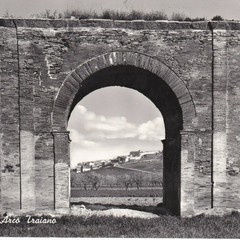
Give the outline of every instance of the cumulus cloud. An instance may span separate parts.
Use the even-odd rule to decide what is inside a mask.
[[[151,150],[154,148],[160,150],[161,146],[161,139],[164,139],[165,133],[163,119],[160,117],[153,119],[141,124],[130,123],[124,116],[107,117],[102,115],[98,115],[81,105],[77,105],[69,121],[68,129],[70,132],[70,137],[72,141],[71,148],[71,157],[74,162],[79,162],[79,155],[83,161],[92,160],[107,159],[116,156],[118,154],[126,154],[134,148],[143,150]]]
[[[69,129],[70,133],[70,138],[72,142],[73,143],[78,144],[85,147],[94,146],[96,145],[96,143],[92,141],[86,140],[85,136],[84,135],[79,133],[76,129]]]
[[[116,134],[120,134],[122,133],[124,138],[124,134],[126,135],[125,137],[133,137],[134,135],[130,134],[134,132],[136,127],[132,124],[127,122],[126,118],[124,117],[113,117],[107,118],[103,116],[96,116],[94,120],[93,118],[92,121],[90,121],[86,122],[85,127],[86,130],[89,131],[100,131],[105,133],[106,134],[106,138],[114,138]]]
[[[158,139],[164,139],[165,133],[164,128],[164,124],[162,118],[158,117],[154,119],[142,124],[138,127],[138,136],[140,140],[158,141],[160,140]]]
[[[163,139],[165,134],[164,129],[164,124],[162,118],[158,117],[145,123],[139,125],[131,123],[127,121],[126,117],[121,116],[115,117],[106,117],[101,115],[97,115],[93,112],[89,111],[82,105],[77,105],[77,109],[75,110],[75,114],[77,119],[81,120],[81,126],[79,124],[74,127],[70,126],[70,128],[73,132],[72,131],[71,136],[75,139],[81,137],[76,132],[82,132],[90,138],[95,140],[112,139],[137,138],[141,140],[157,141]]]

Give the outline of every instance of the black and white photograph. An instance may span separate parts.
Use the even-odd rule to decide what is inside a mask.
[[[73,238],[240,238],[240,0],[14,0],[0,0],[0,237]]]

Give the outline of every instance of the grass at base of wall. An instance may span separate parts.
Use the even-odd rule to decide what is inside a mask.
[[[0,236],[9,237],[131,237],[166,238],[240,238],[240,213],[234,213],[231,215],[227,215],[222,217],[212,216],[207,217],[202,215],[191,218],[183,218],[171,216],[161,216],[158,218],[145,220],[147,219],[132,218],[100,217],[92,216],[87,218],[83,217],[69,216],[65,216],[60,218],[56,218],[56,224],[45,223],[39,224],[27,223],[27,218],[23,217],[20,219],[20,223],[4,223],[0,224]]]

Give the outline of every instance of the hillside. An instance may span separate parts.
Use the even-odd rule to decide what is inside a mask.
[[[141,172],[145,174],[153,174],[151,173],[162,175],[163,173],[163,168],[162,163],[163,162],[158,159],[153,159],[149,160],[136,160],[121,164],[117,164],[114,166],[108,166],[97,169],[91,171],[105,176],[108,175],[117,177],[123,175],[129,175],[133,174],[137,172]]]
[[[114,165],[106,165],[103,167],[89,171],[87,171],[80,173],[75,172],[71,174],[71,186],[73,187],[71,190],[71,197],[140,197],[161,197],[162,178],[163,176],[162,165],[159,159],[152,159],[146,160],[132,160],[126,163],[117,163],[113,166]]]
[[[131,175],[137,172],[136,170],[132,169],[127,169],[120,167],[114,166],[112,167],[105,167],[91,171],[92,172],[94,172],[98,174],[105,175],[103,176],[111,175],[116,177],[121,176],[126,174],[127,175]]]
[[[157,159],[151,159],[149,160],[137,160],[129,162],[128,162],[121,164],[121,167],[126,168],[135,169],[149,172],[156,173],[162,173],[163,169],[163,162],[161,160]]]

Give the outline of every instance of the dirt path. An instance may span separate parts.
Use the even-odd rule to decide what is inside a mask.
[[[160,175],[157,173],[155,173],[148,171],[137,169],[131,168],[123,167],[119,165],[116,165],[113,167],[117,168],[129,170],[133,170],[139,172],[151,174]]]
[[[73,206],[71,209],[71,214],[74,215],[87,217],[96,216],[107,216],[120,217],[139,218],[143,218],[147,219],[154,218],[158,218],[159,216],[155,214],[146,212],[128,209],[117,209],[99,210],[94,210],[86,209],[84,205],[79,205],[81,206]]]

